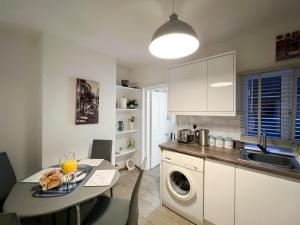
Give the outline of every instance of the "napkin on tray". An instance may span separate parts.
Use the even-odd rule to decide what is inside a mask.
[[[57,167],[54,168],[54,167],[51,168],[47,168],[40,171],[34,174],[33,175],[22,180],[21,181],[21,182],[28,183],[39,183],[40,178],[46,173],[52,171],[50,170],[61,169]]]
[[[90,165],[88,166],[96,167],[100,165],[102,163],[103,159],[92,159],[84,158],[86,159],[82,159],[77,163],[79,164]]]
[[[89,179],[84,186],[90,187],[93,186],[109,186],[111,183],[115,175],[116,171],[117,170],[96,170],[92,176]]]

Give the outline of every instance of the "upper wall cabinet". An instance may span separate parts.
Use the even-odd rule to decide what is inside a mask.
[[[236,112],[236,98],[235,94],[236,84],[235,52],[233,51],[182,65],[174,67],[169,69],[169,82],[168,101],[169,103],[168,108],[170,112],[174,112],[178,115],[204,115],[227,116],[235,116]]]
[[[183,66],[177,67],[172,69],[169,81],[168,96],[168,103],[169,111],[187,111],[191,112],[206,111],[207,109],[207,61],[193,63]]]
[[[208,90],[207,94],[208,98],[208,111],[213,112],[234,112],[235,100],[235,79],[234,58],[234,54],[228,54],[230,55],[225,55],[221,57],[218,57],[208,60]]]

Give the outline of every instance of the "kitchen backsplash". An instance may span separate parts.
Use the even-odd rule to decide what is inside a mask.
[[[209,135],[226,137],[230,137],[234,139],[235,140],[240,140],[241,138],[241,118],[240,116],[230,117],[226,117],[204,116],[177,116],[176,118],[177,126],[177,130],[186,128],[191,129],[192,129],[193,124],[197,124],[197,129],[202,128],[209,130]]]

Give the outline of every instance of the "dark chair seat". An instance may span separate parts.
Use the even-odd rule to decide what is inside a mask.
[[[1,182],[0,189],[0,212],[2,212],[3,205],[6,198],[16,182],[16,177],[13,168],[7,155],[5,152],[1,152],[0,155],[0,184]]]
[[[0,225],[20,225],[20,222],[16,214],[14,213],[0,213]]]
[[[93,140],[93,141],[91,153],[91,159],[103,159],[108,161],[111,162],[112,156],[112,140],[95,140],[97,139]],[[110,192],[110,196],[113,197],[113,190],[111,187]]]
[[[86,225],[96,225],[100,224],[115,225],[127,225],[129,210],[130,201],[128,200],[110,198],[110,197],[101,196],[99,199],[83,224]]]
[[[83,225],[138,225],[138,214],[139,216],[138,207],[138,198],[140,186],[142,179],[146,161],[146,159],[144,159],[143,163],[135,184],[131,197],[130,202],[129,200],[117,199],[112,198],[103,196],[99,198],[99,200],[94,207],[91,212],[83,223]]]

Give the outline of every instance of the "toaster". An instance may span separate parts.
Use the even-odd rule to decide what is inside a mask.
[[[177,136],[177,142],[182,143],[187,143],[185,144],[192,142],[194,138],[193,137],[192,131],[188,129],[182,129],[178,131]]]

